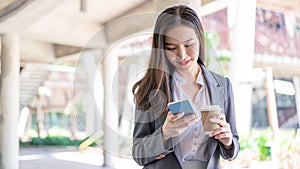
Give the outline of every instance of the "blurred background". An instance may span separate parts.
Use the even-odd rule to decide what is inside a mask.
[[[234,91],[238,131],[240,135],[241,152],[234,161],[222,161],[222,168],[298,168],[300,164],[296,159],[300,159],[300,135],[299,131],[300,111],[300,0],[146,0],[113,0],[109,1],[91,0],[1,0],[0,5],[1,63],[0,92],[1,96],[0,137],[0,169],[67,168],[84,168],[88,169],[101,168],[140,168],[131,158],[132,131],[134,126],[134,105],[131,91],[132,85],[145,73],[151,49],[153,26],[158,12],[171,5],[180,4],[189,5],[197,11],[205,29],[206,55],[206,67],[231,79]]]

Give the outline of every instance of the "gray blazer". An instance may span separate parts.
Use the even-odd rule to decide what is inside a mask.
[[[136,110],[135,117],[135,125],[133,135],[133,143],[132,154],[135,161],[140,165],[147,169],[182,169],[181,165],[174,152],[172,142],[172,138],[168,140],[166,145],[164,145],[162,135],[161,128],[166,118],[167,112],[160,115],[156,113]],[[225,150],[221,142],[213,138],[209,138],[208,151],[208,164],[207,168],[211,169],[220,168],[220,155],[226,160],[231,160],[235,158],[239,151],[238,133],[237,133],[234,102],[232,87],[229,79],[221,76],[208,70],[203,66],[201,66],[204,77],[207,83],[210,97],[210,103],[220,105],[224,112],[226,117],[226,121],[230,124],[233,136],[233,147],[229,150]],[[165,156],[164,158],[158,159],[156,158],[163,153]]]

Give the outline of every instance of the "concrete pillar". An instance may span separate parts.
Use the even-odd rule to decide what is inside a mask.
[[[272,68],[267,68],[266,71],[265,87],[266,89],[266,102],[267,106],[268,118],[269,124],[273,133],[273,137],[276,141],[278,130],[279,130],[278,119],[277,110],[275,93],[274,88],[273,77]]]
[[[189,6],[195,10],[198,14],[200,17],[200,10],[201,4],[201,0],[154,0],[154,8],[155,12],[160,12],[164,10],[164,9],[174,5],[178,5],[181,4]]]
[[[295,88],[295,92],[296,90],[295,95],[296,107],[298,118],[298,126],[300,129],[300,76],[297,76],[293,77],[293,81]]]
[[[103,64],[104,84],[104,166],[115,167],[118,160],[119,146],[119,132],[118,121],[119,117],[118,110],[118,71],[117,73],[118,67],[118,56],[116,52],[117,49],[113,49],[109,51],[108,50],[108,54],[104,56]]]
[[[252,94],[251,79],[254,53],[255,33],[256,2],[257,1],[251,0],[231,0],[228,7],[228,24],[230,28],[230,37],[232,54],[232,58],[229,69],[229,75],[231,80],[232,80],[235,97],[236,121],[237,121],[238,131],[241,135],[248,134],[250,128],[251,116],[251,92]]]
[[[85,83],[87,84],[86,87],[82,102],[83,104],[83,108],[86,113],[86,125],[85,127],[86,131],[89,135],[90,136],[94,134],[103,130],[102,124],[103,124],[102,118],[100,117],[99,113],[103,113],[103,105],[102,103],[98,103],[96,102],[101,102],[104,100],[102,99],[103,91],[98,88],[102,88],[102,86],[97,78],[99,73],[97,73],[97,67],[96,63],[100,62],[99,61],[97,57],[98,53],[94,53],[91,51],[87,51],[82,53],[82,61],[81,59],[82,64],[83,74],[87,77],[84,77]],[[101,105],[96,105],[96,104],[100,104]]]
[[[21,138],[24,134],[26,130],[26,125],[29,120],[29,115],[31,115],[30,111],[28,107],[24,107],[24,109],[23,107],[20,113],[20,118],[18,126],[18,136]]]
[[[44,136],[44,113],[42,107],[41,97],[39,94],[37,97],[36,115],[36,120],[38,135],[40,137]]]
[[[18,119],[19,113],[19,79],[20,67],[19,44],[19,36],[15,34],[7,34],[2,36],[1,61],[1,124],[1,155],[1,164],[0,169],[18,169],[19,165],[19,157],[18,159],[19,151],[19,140],[17,134]]]
[[[95,127],[95,110],[96,112],[95,107],[95,105],[90,103],[94,103],[93,96],[91,93],[86,93],[84,97],[86,102],[86,103],[83,104],[84,113],[85,111],[86,113],[86,118],[85,129],[87,133],[89,136],[93,134],[93,132],[94,134],[96,130]]]

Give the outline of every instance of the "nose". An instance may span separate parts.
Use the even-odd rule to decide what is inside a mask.
[[[186,48],[184,46],[180,46],[178,52],[178,57],[182,60],[186,57],[187,53]]]

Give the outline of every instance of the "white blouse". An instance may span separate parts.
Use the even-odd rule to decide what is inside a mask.
[[[207,141],[209,136],[203,134],[203,127],[202,122],[200,119],[198,122],[191,126],[183,133],[179,136],[175,138],[177,143],[180,142],[175,147],[175,153],[177,157],[181,158],[182,162],[199,160],[200,161],[207,162],[207,149],[206,151],[208,145]],[[197,93],[194,103],[191,98],[192,104],[194,109],[199,115],[201,118],[200,107],[210,105],[209,95],[207,86],[203,77],[201,73],[199,73],[196,80],[197,84],[201,85],[201,89]],[[173,94],[172,92],[173,97],[173,101],[175,101],[189,98],[189,96],[183,91],[182,87],[187,81],[175,71],[173,75]]]

